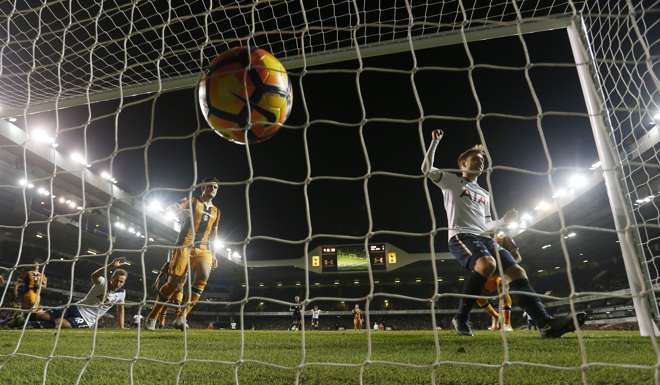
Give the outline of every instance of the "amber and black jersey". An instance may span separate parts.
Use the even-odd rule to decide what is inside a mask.
[[[191,246],[204,249],[209,249],[209,241],[216,233],[220,218],[220,211],[215,205],[211,204],[207,206],[196,197],[191,200],[186,199],[179,204],[179,207],[185,211],[185,220],[181,228],[177,242],[177,246]],[[191,219],[189,202],[192,202],[192,210],[193,214]]]

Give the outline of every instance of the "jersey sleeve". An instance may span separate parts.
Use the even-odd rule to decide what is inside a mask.
[[[431,180],[442,189],[449,189],[453,186],[458,184],[459,177],[452,173],[443,171],[434,167],[429,173]]]

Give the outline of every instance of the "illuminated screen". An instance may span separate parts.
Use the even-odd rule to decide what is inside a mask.
[[[337,261],[337,271],[367,271],[369,262],[365,253],[364,247],[356,246],[343,246],[341,247],[337,247],[336,251]]]

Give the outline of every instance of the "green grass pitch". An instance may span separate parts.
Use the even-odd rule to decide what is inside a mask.
[[[94,342],[92,330],[63,330],[55,348],[55,335],[53,330],[26,330],[17,349],[21,330],[0,330],[0,385],[41,384],[55,385],[80,383],[97,385],[142,384],[179,384],[197,385],[236,384],[236,375],[240,384],[294,384],[298,375],[300,384],[498,384],[501,375],[504,384],[580,384],[585,375],[588,384],[654,384],[654,366],[658,358],[648,338],[639,337],[637,332],[607,331],[589,331],[582,333],[587,363],[594,364],[581,371],[582,358],[575,333],[553,340],[540,339],[534,332],[518,331],[507,334],[509,363],[505,365],[502,339],[498,333],[481,331],[475,338],[461,338],[448,331],[439,331],[439,350],[437,352],[432,331],[376,332],[372,334],[371,354],[368,358],[367,332],[339,331],[305,332],[305,353],[303,366],[302,334],[298,332],[276,331],[245,331],[242,339],[241,331],[192,330],[184,344],[183,333],[173,330],[142,332],[139,339],[136,330],[99,329]],[[635,368],[617,367],[608,364],[629,364]],[[480,367],[473,364],[489,364]]]

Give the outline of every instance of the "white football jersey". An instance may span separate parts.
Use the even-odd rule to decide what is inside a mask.
[[[101,317],[115,304],[123,304],[125,300],[125,290],[121,289],[116,291],[108,290],[106,294],[107,281],[105,277],[101,276],[98,280],[92,287],[87,294],[81,301],[77,302],[77,307],[81,316],[85,321],[89,327],[93,326],[97,321]]]
[[[490,199],[488,191],[479,186],[477,182],[471,182],[452,173],[444,172],[436,168],[430,168],[429,177],[434,183],[440,187],[443,193],[445,210],[447,214],[448,222],[448,235],[450,239],[457,234],[465,233],[479,235],[485,235],[489,228],[487,224],[491,222]]]
[[[321,311],[320,309],[316,310],[312,310],[312,318],[314,319],[318,319]]]

